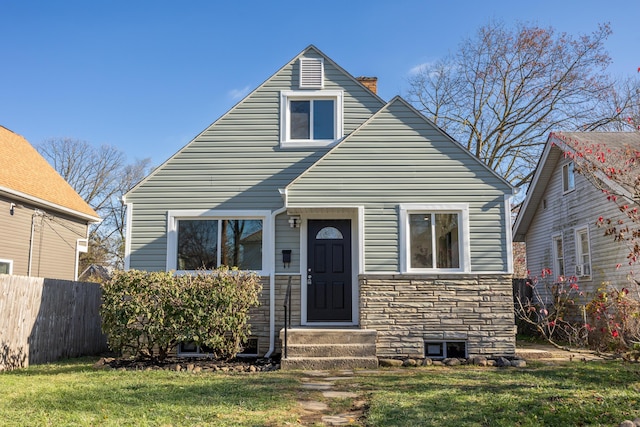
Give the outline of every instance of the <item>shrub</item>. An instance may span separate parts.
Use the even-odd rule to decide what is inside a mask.
[[[515,314],[520,327],[525,327],[536,332],[543,338],[552,343],[565,342],[571,345],[583,346],[587,344],[589,325],[580,320],[581,314],[581,306],[576,302],[584,296],[577,283],[577,278],[560,276],[553,280],[550,269],[544,269],[539,277],[528,278],[527,283],[531,290],[531,298],[516,297]]]
[[[176,276],[171,272],[120,271],[115,273],[112,279],[103,284],[103,301],[101,309],[103,331],[108,337],[109,346],[113,350],[141,357],[163,360],[168,355],[169,351],[181,342],[193,342],[208,349],[215,357],[227,359],[237,355],[250,334],[249,309],[258,305],[261,286],[257,275],[221,268],[212,273],[201,272],[191,275]]]
[[[595,297],[587,305],[586,309],[590,316],[592,328],[590,334],[590,340],[599,350],[612,351],[622,351],[632,349],[635,343],[640,342],[640,302],[630,296],[627,288],[620,289],[604,284],[597,292]]]

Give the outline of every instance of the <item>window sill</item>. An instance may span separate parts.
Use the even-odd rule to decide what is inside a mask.
[[[307,140],[285,141],[280,141],[280,148],[285,149],[297,149],[320,148],[327,148],[335,145],[340,141],[337,139],[335,140]]]
[[[174,274],[179,275],[196,275],[203,272],[206,274],[210,274],[214,275],[217,274],[217,270],[175,270]],[[259,277],[266,277],[271,274],[266,270],[233,270],[229,269],[230,274],[246,273],[253,273]]]
[[[456,269],[409,269],[401,273],[406,275],[415,274],[467,274],[472,272],[466,271],[460,268]]]

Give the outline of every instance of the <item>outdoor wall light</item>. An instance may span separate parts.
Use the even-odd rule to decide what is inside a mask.
[[[288,221],[289,223],[291,228],[298,228],[300,224],[300,217],[296,216],[291,216]]]
[[[15,212],[15,210],[16,204],[12,202],[11,204],[10,202],[10,211],[9,211],[11,216],[13,216]]]

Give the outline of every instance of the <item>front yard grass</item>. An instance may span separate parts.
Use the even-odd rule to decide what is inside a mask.
[[[320,426],[320,413],[315,420],[302,412],[298,400],[325,400],[331,407],[348,408],[349,402],[328,401],[319,391],[302,389],[300,380],[305,374],[298,372],[267,372],[248,374],[171,372],[167,371],[109,371],[92,369],[93,359],[79,359],[47,365],[34,366],[27,369],[0,373],[0,425],[155,426],[297,426],[304,422]],[[524,368],[433,367],[355,372],[355,379],[337,381],[334,389],[357,392],[368,404],[365,419],[354,421],[354,425],[375,426],[431,426],[454,425],[477,426],[558,426],[617,425],[625,419],[640,417],[640,365],[617,362],[573,362],[557,366],[535,365]]]

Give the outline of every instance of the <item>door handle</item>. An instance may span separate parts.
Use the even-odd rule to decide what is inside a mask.
[[[312,275],[309,274],[307,277],[307,285],[312,285]]]

